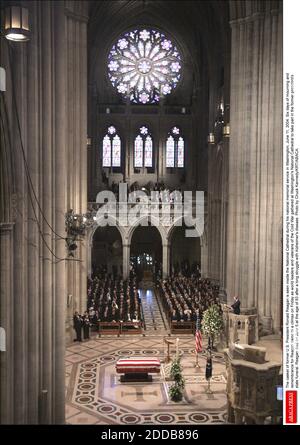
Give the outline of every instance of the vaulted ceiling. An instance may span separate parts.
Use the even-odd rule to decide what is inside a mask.
[[[216,64],[222,66],[229,51],[229,38],[230,34],[229,21],[229,2],[217,0],[197,1],[133,0],[119,0],[117,1],[91,1],[90,4],[88,37],[90,54],[90,69],[93,70],[96,52],[100,46],[107,46],[106,51],[111,43],[123,32],[133,26],[142,25],[156,25],[175,38],[192,61],[206,64],[209,76],[214,74]]]

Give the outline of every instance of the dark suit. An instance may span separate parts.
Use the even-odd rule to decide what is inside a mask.
[[[83,321],[83,325],[84,339],[88,339],[90,338],[89,334],[90,336],[90,322],[88,317],[84,317]]]
[[[240,300],[236,300],[238,301],[234,301],[236,302],[232,305],[231,306],[233,310],[234,314],[239,315],[240,315]]]
[[[206,368],[206,372],[205,377],[206,375],[206,380],[210,379],[212,376],[212,360],[209,356],[207,359]]]
[[[76,336],[77,336],[76,340],[79,341],[81,341],[82,340],[81,335],[82,326],[83,322],[82,318],[78,315],[79,316],[74,315],[73,320],[73,326],[76,332]]]

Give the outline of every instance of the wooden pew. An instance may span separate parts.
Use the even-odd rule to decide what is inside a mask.
[[[121,322],[120,325],[120,334],[131,334],[129,335],[141,334],[142,332],[142,322],[140,321],[136,322]]]
[[[195,322],[193,321],[171,321],[171,334],[194,334],[195,324]]]
[[[115,335],[119,336],[120,334],[120,323],[118,322],[99,322],[99,337],[101,337],[101,335]]]

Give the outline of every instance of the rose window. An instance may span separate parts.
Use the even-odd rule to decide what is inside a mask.
[[[119,93],[126,97],[129,96],[132,102],[145,104],[159,102],[161,96],[170,94],[180,80],[181,64],[181,57],[178,50],[172,41],[159,31],[148,29],[142,30],[135,30],[128,32],[121,36],[113,46],[109,54],[108,61],[108,73],[110,80]]]

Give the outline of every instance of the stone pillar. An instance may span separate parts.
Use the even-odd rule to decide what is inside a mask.
[[[223,288],[225,281],[226,249],[226,235],[227,213],[227,171],[228,143],[224,137],[221,143],[209,146],[208,165],[208,242],[208,264],[207,269],[208,277],[218,280]]]
[[[14,414],[13,423],[18,424],[26,423],[28,414],[28,404],[27,391],[28,351],[27,346],[28,336],[28,259],[27,261],[28,249],[27,239],[28,231],[28,198],[25,193],[28,189],[21,152],[20,137],[16,117],[16,113],[12,96],[12,90],[5,92],[12,99],[12,119],[11,128],[13,131],[12,138],[12,142],[15,152],[14,166],[16,178],[16,195],[18,215],[15,227],[13,252],[14,262],[13,266],[14,270],[19,272],[14,276],[14,290],[13,307],[10,308],[14,322],[14,326],[18,326],[18,329],[14,329],[13,341],[14,359],[14,365],[12,377],[14,381],[14,399],[13,403],[14,409]],[[24,151],[27,152],[27,123],[25,106],[27,99],[25,88],[27,81],[26,71],[27,63],[27,48],[18,46],[12,52],[12,56],[13,66],[11,75],[16,97],[16,106],[18,110],[20,122],[20,129],[24,143]]]
[[[208,273],[208,252],[207,237],[206,228],[205,231],[201,239],[201,277],[204,278],[209,276]]]
[[[170,244],[168,243],[163,243],[162,246],[162,255],[163,259],[162,264],[162,274],[163,278],[165,278],[169,275],[170,271]]]
[[[55,25],[54,40],[54,45],[56,54],[55,63],[55,119],[54,156],[54,173],[56,178],[54,191],[55,197],[55,211],[54,220],[56,233],[63,234],[65,229],[66,195],[66,170],[68,159],[66,149],[66,117],[67,109],[65,97],[66,86],[65,79],[66,67],[67,69],[65,54],[65,29],[64,2],[56,2],[53,13]],[[53,410],[52,423],[59,424],[64,423],[65,417],[65,364],[64,360],[65,350],[65,344],[63,340],[65,333],[65,309],[66,287],[66,266],[65,261],[57,261],[55,265],[55,296],[53,316],[54,316],[54,341],[55,359],[53,365],[53,381],[56,383],[53,386]],[[65,258],[66,254],[66,247],[64,239],[57,239],[55,246],[55,253],[58,258]]]
[[[85,213],[87,209],[87,147],[86,143],[87,135],[87,36],[88,4],[84,2],[65,1],[66,39],[65,53],[66,63],[66,94],[67,164],[70,168],[66,168],[66,210],[71,208],[76,213]],[[65,296],[65,303],[68,293],[72,295],[73,306],[82,314],[86,309],[87,297],[87,251],[84,237],[77,244],[77,249],[75,255],[75,261],[67,261],[67,291]],[[72,318],[70,314],[71,308],[69,307],[65,322],[67,332],[72,332]]]
[[[8,125],[11,138],[5,145],[12,158],[13,172],[5,177],[15,176],[15,190],[4,193],[8,201],[15,199],[17,212],[11,219],[0,211],[0,222],[15,221],[14,231],[9,235],[1,229],[1,256],[1,282],[6,288],[5,296],[1,293],[1,322],[7,326],[7,352],[1,356],[1,411],[1,422],[18,424],[31,423],[64,423],[65,409],[64,358],[66,279],[65,213],[67,209],[67,192],[66,181],[73,169],[68,142],[71,130],[67,124],[70,107],[76,109],[67,102],[69,90],[65,87],[71,71],[79,75],[72,61],[68,58],[66,48],[76,33],[67,33],[65,7],[68,2],[59,1],[55,2],[44,1],[40,2],[28,2],[33,32],[28,44],[11,44],[12,66],[11,71],[6,49],[0,51],[1,65],[5,67],[7,74],[7,90],[4,94],[8,110]],[[83,89],[82,99],[86,93],[86,65],[84,57],[86,45],[82,34],[83,48],[77,62],[81,67],[80,78],[73,86],[72,95]],[[78,199],[85,209],[85,154],[80,158],[81,170],[76,172],[81,193]],[[78,107],[81,111],[79,120],[84,132],[84,98]],[[28,166],[32,186],[27,178],[21,145],[21,140]],[[0,183],[0,199],[2,205],[3,179]],[[86,8],[86,2],[76,2],[77,7]],[[82,135],[76,146],[82,151]],[[18,127],[16,107],[20,121],[20,133]],[[15,90],[16,108],[12,97]],[[84,269],[80,275],[87,275]],[[13,321],[13,329],[9,328]],[[5,371],[2,365],[5,361]]]
[[[43,149],[40,155],[40,167],[42,174],[42,195],[43,211],[45,218],[42,224],[42,229],[45,234],[44,238],[50,249],[54,249],[54,242],[52,234],[46,222],[46,219],[51,225],[54,217],[54,210],[52,206],[52,194],[54,178],[52,175],[53,150],[52,139],[53,114],[52,105],[52,94],[51,87],[53,80],[52,59],[53,55],[49,47],[51,40],[51,23],[52,11],[50,1],[43,4],[39,3],[39,8],[41,27],[43,31],[41,37],[41,51],[43,55],[43,65],[41,71],[41,76],[40,85],[43,92],[41,103],[43,114],[43,119],[41,119],[41,138]],[[53,337],[52,333],[54,316],[53,313],[53,278],[54,269],[51,254],[45,243],[42,243],[41,252],[43,259],[40,270],[41,321],[40,334],[41,332],[41,366],[40,387],[41,393],[39,398],[40,408],[40,416],[39,421],[47,424],[51,424],[52,398],[52,368],[53,346]]]
[[[11,309],[11,305],[14,299],[13,282],[13,233],[14,223],[0,223],[0,308],[0,327],[5,329],[6,335],[6,352],[0,352],[0,424],[13,424],[14,400],[14,383],[12,378],[14,366],[14,355],[13,342],[15,326],[13,316]]]
[[[27,240],[28,244],[27,251],[28,285],[27,310],[28,323],[27,328],[28,378],[27,390],[28,404],[28,410],[27,421],[30,425],[39,423],[39,395],[40,391],[39,380],[39,348],[40,328],[37,322],[40,315],[40,284],[39,280],[40,260],[40,248],[42,243],[35,219],[41,220],[37,202],[33,198],[28,200],[28,231]],[[31,40],[28,48],[27,77],[27,87],[28,91],[27,108],[25,112],[27,115],[27,160],[30,173],[31,181],[35,191],[39,194],[39,188],[40,144],[38,127],[39,125],[39,80],[38,82],[39,72],[38,66],[39,60],[38,37],[36,33]],[[34,2],[32,6],[33,17],[32,26],[36,27],[39,19],[38,10],[38,5]],[[49,226],[44,232],[49,234]]]
[[[128,278],[130,269],[130,245],[128,244],[124,244],[122,245],[123,261],[123,279],[125,280]]]
[[[278,331],[280,323],[282,249],[281,242],[282,212],[282,17],[281,2],[250,2],[250,11],[248,17],[236,17],[231,21],[232,33],[230,117],[231,125],[231,132],[229,154],[229,183],[226,286],[230,297],[238,293],[243,307],[257,307],[260,318],[265,317],[272,317],[274,330]]]

